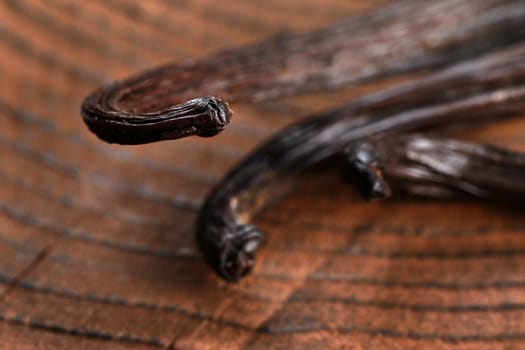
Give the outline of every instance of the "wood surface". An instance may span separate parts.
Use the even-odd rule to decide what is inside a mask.
[[[164,0],[160,1],[102,0],[79,2],[64,0],[4,0],[0,4],[0,349],[489,349],[525,348],[525,219],[522,208],[503,208],[488,204],[415,201],[365,203],[331,171],[309,177],[300,190],[268,210],[256,221],[267,236],[253,275],[238,284],[228,284],[217,277],[202,261],[195,247],[193,227],[200,202],[217,181],[250,150],[275,131],[292,122],[393,83],[384,81],[334,92],[322,92],[254,106],[236,105],[232,126],[213,139],[192,138],[143,146],[108,146],[89,133],[78,114],[82,98],[99,85],[158,64],[201,57],[220,49],[253,42],[281,32],[306,31],[380,6],[388,1],[244,0]],[[521,118],[463,132],[463,136],[525,151],[525,119]]]

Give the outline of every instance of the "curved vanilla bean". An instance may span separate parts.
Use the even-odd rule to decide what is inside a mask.
[[[82,107],[82,114],[89,129],[107,142],[126,144],[138,144],[193,135],[210,136],[220,132],[230,120],[231,112],[227,104],[217,97],[194,97],[213,94],[229,102],[263,100],[315,90],[328,89],[399,73],[440,66],[482,53],[525,37],[525,2],[518,0],[496,0],[474,1],[443,0],[435,2],[403,0],[367,15],[351,19],[323,29],[305,34],[278,37],[263,43],[239,49],[226,51],[199,61],[162,67],[100,89],[86,99]]]
[[[201,211],[197,227],[197,239],[204,256],[212,268],[225,279],[235,281],[249,273],[253,266],[256,252],[263,235],[249,222],[258,209],[274,197],[272,185],[279,184],[311,165],[342,152],[346,145],[376,135],[385,135],[424,129],[450,123],[464,123],[525,113],[525,42],[512,48],[463,63],[414,82],[398,86],[363,98],[331,113],[296,124],[280,132],[243,161],[230,173],[223,180],[210,195]]]
[[[122,144],[139,144],[171,139],[175,139],[195,135],[205,137],[214,136],[225,128],[231,119],[232,113],[227,103],[217,98],[211,96],[202,98],[196,98],[160,111],[147,113],[140,116],[128,113],[115,108],[109,101],[96,95],[91,95],[85,100],[82,110],[88,128],[103,140],[111,143],[116,142]],[[104,113],[99,112],[104,109]]]
[[[371,166],[365,171],[355,171],[354,175],[363,186],[364,193],[371,193],[376,184],[386,184],[396,194],[407,194],[427,198],[450,199],[471,197],[509,203],[525,201],[525,153],[515,152],[490,145],[484,145],[439,137],[438,136],[414,135],[404,135],[377,140],[363,140],[349,149],[349,158],[355,169],[361,169],[359,162],[354,161],[358,158],[365,158]],[[373,181],[365,181],[371,171],[373,171]]]

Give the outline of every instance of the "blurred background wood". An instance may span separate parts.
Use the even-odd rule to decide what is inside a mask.
[[[7,0],[0,3],[0,320],[0,349],[92,349],[107,348],[174,349],[365,348],[505,349],[525,347],[525,218],[521,209],[514,211],[480,203],[446,203],[405,201],[365,204],[334,173],[316,176],[300,191],[268,211],[257,221],[267,237],[254,274],[239,284],[227,284],[215,276],[199,258],[193,240],[193,226],[200,201],[225,172],[266,137],[291,122],[392,83],[384,81],[360,87],[287,99],[277,105],[235,106],[234,124],[215,139],[191,139],[134,147],[113,146],[102,143],[87,131],[78,112],[83,97],[102,83],[127,76],[133,72],[170,61],[197,58],[223,48],[249,43],[283,32],[305,31],[383,5],[386,1],[309,0],[265,1],[162,0],[137,2],[129,0],[74,2],[63,0]],[[468,133],[467,137],[525,151],[525,119],[488,126]]]

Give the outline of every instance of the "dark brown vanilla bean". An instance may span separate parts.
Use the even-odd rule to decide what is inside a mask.
[[[213,97],[196,98],[163,110],[159,112],[151,112],[141,116],[131,114],[115,109],[113,105],[106,100],[97,101],[98,96],[92,95],[85,100],[82,111],[89,129],[102,139],[108,142],[116,142],[122,144],[140,144],[163,140],[174,139],[196,135],[206,137],[216,135],[229,123],[232,113],[227,104],[221,100]],[[105,113],[99,113],[102,108]]]
[[[280,132],[243,161],[218,185],[208,198],[200,214],[197,231],[198,242],[209,264],[225,279],[235,281],[251,271],[257,249],[263,235],[248,221],[266,201],[274,197],[271,186],[282,182],[302,170],[322,160],[342,152],[345,146],[373,136],[382,136],[424,129],[450,123],[473,123],[491,118],[503,117],[525,113],[525,43],[463,63],[414,82],[402,85],[365,97],[331,113],[296,124]]]
[[[444,0],[437,2],[402,0],[369,15],[355,18],[312,33],[275,38],[264,43],[216,54],[203,60],[159,68],[100,89],[87,98],[82,107],[82,114],[88,127],[101,138],[109,142],[136,144],[195,135],[210,136],[222,130],[231,119],[231,111],[223,100],[213,97],[194,97],[216,95],[230,102],[258,101],[315,90],[329,89],[395,74],[454,64],[454,66],[424,78],[359,99],[338,110],[301,122],[280,132],[248,157],[224,179],[208,197],[200,213],[197,228],[197,240],[206,260],[215,271],[227,280],[236,281],[251,271],[262,234],[249,222],[257,211],[276,196],[276,185],[280,186],[309,166],[347,150],[359,141],[454,123],[472,124],[478,121],[514,115],[525,112],[525,2],[518,0],[498,0],[470,1]],[[381,158],[366,150],[350,160],[367,179],[361,186],[368,189],[368,196],[388,196],[391,180],[384,180]]]
[[[395,194],[407,194],[427,198],[450,199],[471,197],[508,203],[519,201],[523,203],[525,199],[525,153],[514,152],[490,145],[483,145],[439,137],[423,135],[403,135],[379,140],[364,140],[359,142],[348,151],[351,161],[357,171],[353,174],[363,186],[362,191],[373,194],[374,188],[385,186],[392,189]],[[358,159],[366,159],[371,166],[362,167]],[[367,175],[373,172],[373,176]]]
[[[414,0],[403,0],[365,16],[357,17],[311,33],[279,37],[260,44],[216,54],[200,61],[172,65],[156,69],[100,89],[87,98],[82,107],[82,115],[89,128],[105,141],[124,144],[139,144],[194,135],[211,136],[221,131],[232,117],[228,104],[217,98],[196,96],[216,95],[229,102],[263,100],[315,90],[332,88],[399,73],[440,66],[476,55],[525,37],[525,2],[518,0],[499,0],[469,1],[443,0],[436,2],[426,2]]]

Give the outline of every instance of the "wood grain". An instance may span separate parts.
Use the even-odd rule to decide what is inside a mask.
[[[200,260],[193,239],[193,226],[201,200],[225,172],[266,137],[288,123],[392,83],[391,79],[360,87],[287,99],[278,105],[236,106],[234,123],[224,133],[211,140],[195,139],[136,147],[113,146],[102,143],[86,130],[78,112],[83,97],[98,85],[171,60],[201,57],[215,50],[253,42],[283,31],[305,31],[381,5],[386,1],[264,1],[205,0],[136,2],[129,0],[71,2],[64,0],[7,0],[0,3],[0,213],[0,347],[10,349],[159,349],[268,349],[341,348],[508,349],[525,347],[525,218],[522,210],[510,210],[480,203],[418,202],[365,203],[331,172],[308,177],[299,191],[267,212],[256,222],[268,235],[253,275],[240,284],[230,285],[219,280]],[[518,119],[470,131],[465,137],[525,150],[525,121]]]

